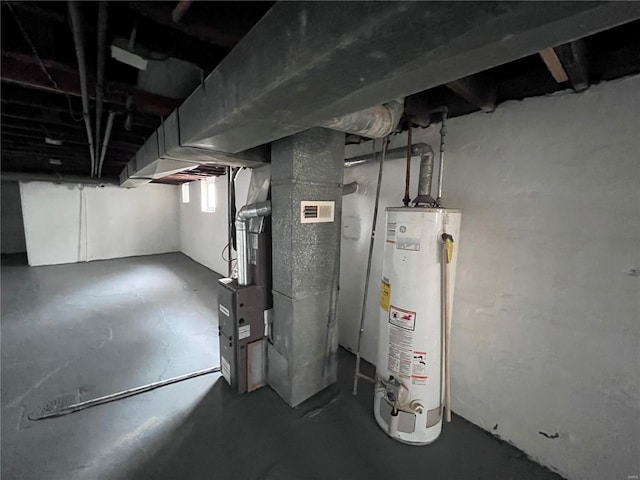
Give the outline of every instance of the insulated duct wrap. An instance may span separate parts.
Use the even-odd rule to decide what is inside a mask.
[[[337,117],[323,123],[322,126],[328,128],[353,134],[361,135],[370,138],[382,138],[388,135],[394,131],[404,111],[404,100],[397,100],[388,103],[371,107],[367,109],[349,114],[341,117]]]

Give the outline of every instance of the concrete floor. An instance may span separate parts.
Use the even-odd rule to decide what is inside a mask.
[[[391,440],[376,426],[371,412],[372,385],[363,384],[358,398],[349,394],[354,357],[341,349],[339,383],[292,410],[268,387],[244,396],[235,395],[217,374],[194,379],[131,398],[58,418],[34,422],[26,416],[43,404],[60,397],[88,399],[218,364],[216,289],[216,275],[179,253],[68,265],[32,268],[4,263],[2,271],[2,479],[236,479],[240,480],[418,478],[453,479],[556,479],[561,478],[527,459],[521,452],[456,416],[436,443],[427,447],[409,447]]]

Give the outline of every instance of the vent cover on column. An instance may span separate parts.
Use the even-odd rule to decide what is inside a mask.
[[[300,219],[301,223],[313,223],[334,222],[335,201],[301,201],[300,207],[301,215]]]

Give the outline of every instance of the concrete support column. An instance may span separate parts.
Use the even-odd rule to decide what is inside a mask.
[[[314,128],[272,143],[272,240],[274,309],[271,335],[273,343],[268,347],[269,383],[291,406],[295,406],[337,381],[337,300],[339,279],[342,187],[344,155],[344,134],[323,128]],[[334,221],[323,223],[301,223],[301,201],[335,201]]]

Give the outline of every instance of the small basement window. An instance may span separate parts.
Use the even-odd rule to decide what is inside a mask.
[[[182,203],[189,203],[190,201],[190,187],[189,183],[183,183],[181,186],[182,199]]]
[[[216,212],[216,192],[215,177],[210,177],[205,179],[201,180],[201,212]]]

